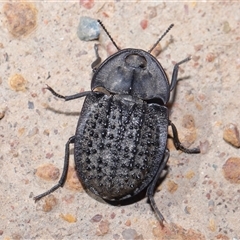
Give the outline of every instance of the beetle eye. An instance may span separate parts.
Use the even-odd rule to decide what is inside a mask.
[[[146,58],[137,54],[131,54],[127,56],[125,60],[126,63],[131,67],[135,68],[139,68],[143,69],[146,68],[147,64],[147,62]]]

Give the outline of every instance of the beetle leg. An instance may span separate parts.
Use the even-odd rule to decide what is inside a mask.
[[[64,187],[63,186],[66,180],[67,176],[68,169],[69,165],[69,145],[75,142],[75,136],[72,136],[72,138],[71,136],[65,146],[65,156],[63,170],[60,180],[59,180],[58,184],[57,184],[49,190],[35,197],[34,198],[35,202],[48,195],[56,190],[60,187]]]
[[[195,154],[200,153],[200,148],[198,147],[190,149],[184,147],[180,141],[179,141],[177,129],[175,125],[169,120],[169,125],[171,125],[173,134],[173,141],[175,146],[177,150],[180,150],[186,153],[191,154]]]
[[[175,64],[173,72],[172,77],[170,88],[170,92],[171,91],[175,88],[177,81],[179,66],[183,63],[187,62],[187,61],[191,60],[191,56],[189,57],[188,57],[181,61]]]
[[[165,221],[166,222],[163,216],[159,210],[153,197],[155,188],[158,180],[161,173],[165,167],[169,158],[169,153],[168,149],[166,149],[165,154],[163,161],[159,167],[159,168],[153,180],[149,186],[146,194],[155,213],[156,214],[159,221],[162,226],[163,226],[163,221]]]
[[[95,70],[96,70],[98,65],[101,63],[101,59],[98,52],[98,45],[96,44],[95,43],[94,47],[96,58],[96,59],[91,65],[92,70],[93,68],[93,72],[95,72]]]
[[[59,98],[63,98],[66,101],[73,100],[79,98],[84,97],[90,94],[91,93],[93,92],[91,91],[87,91],[83,92],[68,96],[64,96],[59,94],[53,90],[50,86],[47,85],[47,87],[45,89],[49,90],[53,95]]]

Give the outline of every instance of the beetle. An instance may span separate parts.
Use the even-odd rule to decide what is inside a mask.
[[[164,218],[157,206],[153,196],[157,182],[169,159],[169,150],[167,149],[168,127],[171,126],[173,134],[173,141],[176,149],[191,154],[200,153],[199,147],[189,149],[184,147],[179,140],[176,127],[169,119],[168,109],[166,105],[170,97],[170,93],[176,86],[179,66],[190,60],[190,56],[175,64],[170,84],[163,68],[156,58],[151,55],[152,51],[173,26],[172,23],[148,52],[140,49],[127,48],[121,50],[116,44],[100,20],[98,21],[118,51],[106,59],[100,66],[96,67],[101,60],[95,47],[97,59],[92,65],[93,73],[91,84],[91,90],[69,96],[64,96],[57,93],[50,87],[46,87],[52,94],[67,101],[85,97],[85,99],[78,122],[75,135],[69,138],[65,147],[65,155],[63,171],[59,182],[49,190],[35,197],[36,201],[62,187],[66,180],[69,163],[69,152],[70,144],[74,144],[74,154],[75,166],[78,177],[84,187],[107,202],[116,202],[133,198],[145,190],[151,206],[161,224],[163,224]]]

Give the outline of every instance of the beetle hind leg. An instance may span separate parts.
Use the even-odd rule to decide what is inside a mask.
[[[150,202],[151,206],[155,213],[161,225],[163,226],[163,221],[167,222],[166,221],[158,208],[155,201],[153,195],[154,197],[154,191],[158,180],[161,173],[165,167],[169,158],[169,151],[167,150],[166,149],[164,159],[159,168],[156,175],[155,176],[153,180],[149,186],[146,194]]]
[[[58,183],[53,187],[47,191],[35,197],[34,198],[35,202],[48,195],[64,185],[65,181],[66,181],[67,175],[69,164],[69,148],[70,144],[74,143],[75,139],[75,136],[71,136],[66,144],[65,148],[65,152],[64,165],[62,174],[60,179]]]
[[[173,134],[173,141],[175,146],[177,150],[180,150],[186,153],[191,154],[196,154],[200,153],[200,148],[198,147],[189,149],[184,147],[180,141],[179,141],[177,129],[175,125],[169,120],[169,125],[171,125]]]

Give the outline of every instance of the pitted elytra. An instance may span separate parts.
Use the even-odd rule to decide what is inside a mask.
[[[176,86],[179,65],[190,60],[189,56],[174,66],[171,83],[169,83],[166,74],[157,59],[150,54],[157,44],[174,25],[171,25],[148,52],[138,49],[126,49],[120,50],[100,21],[98,21],[119,51],[109,57],[97,68],[97,64],[101,61],[96,50],[97,59],[92,65],[94,73],[91,84],[91,91],[84,92],[69,96],[63,96],[57,93],[47,85],[47,89],[54,95],[67,101],[83,97],[85,99],[74,136],[70,137],[66,144],[64,166],[62,175],[57,185],[33,199],[38,200],[63,186],[66,180],[69,162],[69,145],[74,143],[74,156],[77,175],[84,186],[96,195],[109,202],[117,202],[134,197],[146,189],[146,194],[155,213],[161,223],[164,219],[157,206],[153,197],[158,178],[165,167],[169,157],[169,152],[166,146],[168,133],[168,126],[171,126],[175,148],[187,153],[200,153],[199,148],[187,149],[179,141],[176,127],[169,119],[167,104],[171,92]]]

